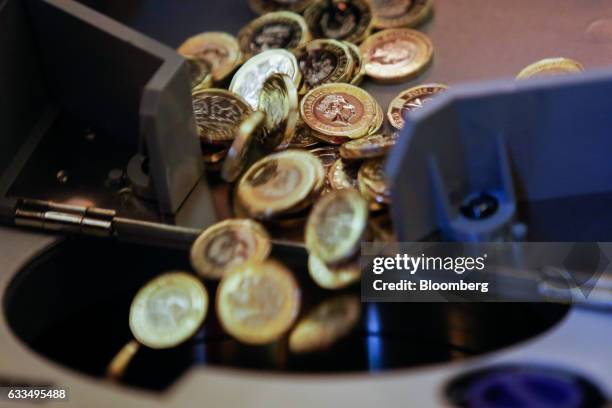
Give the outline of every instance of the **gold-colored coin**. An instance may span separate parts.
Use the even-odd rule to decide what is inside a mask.
[[[309,253],[315,255],[327,264],[336,264],[349,259],[356,253],[366,230],[368,215],[368,204],[358,191],[350,189],[333,191],[322,197],[314,206],[308,220],[305,235],[305,242]]]
[[[517,75],[516,79],[526,79],[536,77],[556,76],[561,75],[580,73],[584,71],[584,67],[580,62],[567,58],[548,58],[536,62],[526,67]]]
[[[304,15],[306,22],[309,27],[312,34],[315,38],[325,38],[348,41],[355,43],[359,43],[365,39],[371,32],[373,21],[373,16],[371,6],[369,0],[332,1],[326,0],[316,0],[305,10]]]
[[[190,257],[192,266],[201,277],[213,279],[221,279],[228,270],[241,263],[248,261],[264,261],[269,256],[271,249],[270,237],[264,228],[258,223],[249,219],[230,219],[215,224],[205,230],[196,240],[191,248]]]
[[[184,272],[170,272],[153,279],[137,292],[130,309],[129,325],[134,336],[141,344],[154,349],[170,348],[182,343],[194,335],[202,324],[206,316],[209,302],[208,295],[205,287],[196,277]]]
[[[360,47],[366,61],[366,74],[373,79],[381,82],[390,83],[405,81],[414,78],[424,71],[431,63],[433,56],[433,45],[426,35],[418,31],[404,28],[390,29],[379,32],[366,39]]]
[[[349,334],[355,327],[359,321],[361,313],[361,304],[359,298],[353,295],[342,295],[321,303],[304,318],[300,321],[292,331],[289,338],[289,348],[292,353],[305,353],[326,350],[339,340]]]
[[[341,159],[337,159],[328,170],[327,177],[328,182],[332,189],[336,190],[349,189],[358,189],[358,181],[357,177],[359,166],[357,162],[347,162]]]
[[[236,136],[226,156],[221,169],[221,175],[222,179],[228,182],[233,182],[239,178],[247,164],[249,154],[253,141],[261,134],[266,117],[264,113],[260,111],[256,111],[241,123],[237,131]]]
[[[347,46],[352,57],[354,61],[354,68],[351,77],[350,83],[354,85],[358,85],[362,82],[366,72],[365,69],[365,61],[358,46],[353,43],[344,41],[346,42],[342,42]]]
[[[314,282],[323,289],[333,290],[337,290],[345,288],[359,281],[361,277],[362,272],[358,261],[352,260],[346,263],[336,266],[332,266],[326,265],[320,258],[310,253],[308,263],[309,273]]]
[[[241,97],[237,95],[222,89],[204,89],[193,93],[192,98],[193,107],[199,136],[202,142],[215,145],[221,144],[228,145],[233,141],[236,131],[241,123],[252,113],[252,109]]]
[[[301,74],[295,56],[286,50],[276,49],[263,52],[249,59],[236,73],[233,78],[229,88],[231,91],[243,97],[254,110],[258,109],[259,97],[264,83],[269,76],[275,73],[287,74],[292,80],[298,89],[301,82]]]
[[[249,0],[249,5],[253,11],[259,14],[262,14],[284,10],[293,12],[300,13],[305,9],[311,4],[313,0]]]
[[[262,90],[259,97],[259,110],[263,111],[266,115],[261,136],[262,144],[269,150],[286,148],[290,143],[295,131],[299,117],[298,106],[298,99],[297,90],[291,78],[284,74],[271,74],[264,83]]]
[[[268,219],[284,213],[295,212],[302,209],[309,204],[308,198],[317,196],[323,187],[325,176],[325,171],[320,160],[310,153],[302,150],[287,150],[267,156],[253,164],[240,180],[237,190],[237,197],[250,216],[257,219]]]
[[[362,138],[350,141],[340,146],[339,152],[341,157],[344,159],[362,159],[382,157],[386,155],[396,143],[398,137],[397,134],[386,135],[384,134],[378,134],[374,135],[369,135]]]
[[[372,202],[386,205],[391,203],[391,194],[386,177],[384,169],[384,159],[379,158],[369,160],[363,163],[360,168],[358,174],[358,183],[360,192]]]
[[[297,127],[295,133],[288,147],[290,149],[304,149],[312,147],[318,145],[321,141],[313,135],[313,133],[304,122],[299,119]]]
[[[178,48],[178,52],[183,55],[209,63],[212,71],[212,79],[216,82],[220,82],[235,70],[242,60],[242,55],[237,40],[229,34],[222,32],[205,32],[189,38]]]
[[[320,133],[315,131],[311,129],[311,134],[320,141],[322,141],[328,144],[333,145],[340,145],[354,139],[352,139],[344,136],[331,136]]]
[[[320,85],[328,83],[350,82],[355,66],[355,62],[349,49],[345,44],[339,41],[328,39],[311,41],[297,50],[296,55],[304,83],[305,90],[309,90]]]
[[[296,13],[285,11],[278,11],[265,14],[252,21],[240,30],[237,37],[240,48],[245,57],[248,58],[261,52],[273,49],[286,49],[292,52],[311,39],[309,30],[303,17]]]
[[[384,120],[384,113],[380,104],[376,103],[376,114],[375,119],[373,123],[368,132],[368,135],[372,135],[378,132],[381,128],[383,124]]]
[[[190,57],[186,57],[188,64],[192,91],[201,89],[205,89],[210,88],[213,84],[212,66],[206,61],[200,60]]]
[[[407,27],[415,27],[421,24],[431,16],[433,8],[433,0],[372,0],[374,19],[374,28],[381,29]]]
[[[424,106],[424,104],[432,100],[435,96],[435,95],[448,89],[447,85],[439,84],[426,84],[424,85],[420,85],[401,92],[397,97],[393,99],[389,106],[387,113],[388,119],[393,127],[400,130],[404,127],[404,118],[408,112],[420,109]]]
[[[264,262],[247,262],[239,265],[224,275],[217,290],[216,303],[216,309],[221,323],[225,331],[243,343],[252,344],[265,344],[278,340],[293,324],[299,312],[300,304],[300,290],[291,272],[277,261],[269,260]]]
[[[320,160],[323,168],[327,171],[339,157],[339,149],[335,146],[321,146],[319,147],[315,147],[308,150],[308,151]]]
[[[361,137],[367,134],[376,126],[378,105],[372,96],[364,90],[353,85],[347,84],[326,84],[309,91],[301,101],[300,110],[304,122],[317,133],[334,137],[348,137],[352,139]]]

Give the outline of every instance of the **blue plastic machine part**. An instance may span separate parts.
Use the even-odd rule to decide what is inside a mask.
[[[475,381],[467,391],[467,400],[469,408],[579,408],[584,406],[584,397],[582,387],[573,379],[552,373],[518,372],[495,373]]]

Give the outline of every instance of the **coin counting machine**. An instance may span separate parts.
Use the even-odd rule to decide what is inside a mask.
[[[204,30],[235,31],[253,17],[242,1],[161,3],[147,0],[122,2],[38,0],[0,2],[0,182],[2,223],[28,228],[0,228],[0,289],[3,302],[0,336],[0,384],[68,386],[73,406],[250,406],[375,405],[436,406],[466,403],[466,382],[494,380],[504,370],[525,375],[563,378],[565,396],[580,391],[587,405],[601,405],[612,393],[611,351],[612,319],[605,313],[553,304],[364,304],[359,330],[327,352],[308,356],[292,356],[282,343],[259,348],[242,345],[223,334],[212,313],[197,338],[173,350],[140,352],[120,385],[104,380],[104,369],[117,350],[130,338],[127,316],[132,295],[149,278],[169,269],[189,269],[186,247],[198,231],[224,215],[215,190],[212,194],[202,169],[189,97],[188,70],[185,61],[171,50],[189,35]],[[556,3],[552,0],[493,5],[483,0],[457,2],[438,0],[434,20],[424,27],[436,46],[435,64],[419,81],[445,81],[454,88],[412,117],[388,162],[394,204],[391,208],[400,240],[411,241],[433,236],[464,241],[511,237],[517,225],[525,225],[522,238],[537,241],[609,241],[612,222],[608,205],[612,188],[608,110],[612,75],[606,72],[520,83],[506,81],[454,86],[472,79],[510,77],[528,62],[566,52],[593,69],[611,64],[605,32],[612,6],[570,0],[559,15],[565,26],[541,26]],[[304,253],[280,244],[273,254],[294,269],[304,292],[304,311],[329,295],[308,281]],[[501,208],[487,223],[462,219],[457,209],[465,198],[484,193],[495,196]],[[383,106],[407,84],[392,86],[365,84]],[[506,27],[511,34],[493,39],[498,26]],[[556,34],[536,39],[542,31]]]

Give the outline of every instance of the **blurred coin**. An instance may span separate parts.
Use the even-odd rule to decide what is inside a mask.
[[[383,213],[375,216],[371,216],[369,222],[372,233],[375,240],[383,242],[397,242],[397,238],[395,234],[391,218],[388,212]]]
[[[380,104],[376,103],[376,115],[374,121],[370,127],[368,131],[368,135],[372,135],[378,132],[381,128],[384,122],[384,113]]]
[[[347,162],[342,159],[337,159],[328,170],[327,177],[329,183],[332,189],[339,190],[352,188],[357,189],[358,185],[357,175],[359,167],[359,164],[355,162]]]
[[[301,102],[300,111],[304,122],[317,133],[327,136],[358,138],[367,134],[376,124],[378,112],[378,105],[372,96],[362,89],[350,84],[325,84],[312,90],[305,95]]]
[[[262,144],[269,150],[280,149],[286,148],[290,143],[295,131],[299,117],[297,89],[289,76],[282,74],[271,74],[264,83],[262,90],[259,97],[258,109],[266,114],[261,137]]]
[[[384,170],[384,159],[379,158],[369,160],[363,163],[359,169],[358,176],[359,189],[363,195],[373,202],[380,204],[390,204],[391,200],[391,193],[386,178]]]
[[[308,219],[305,235],[305,242],[309,253],[315,255],[327,264],[335,264],[350,259],[358,249],[367,226],[368,212],[367,203],[358,191],[350,189],[344,190],[335,190],[320,198],[314,206]]]
[[[208,165],[212,165],[220,163],[226,156],[229,150],[224,146],[218,147],[220,146],[202,145],[203,153],[203,158],[204,162]]]
[[[344,159],[361,159],[381,157],[386,155],[395,144],[398,138],[397,134],[386,135],[382,134],[377,134],[373,135],[369,135],[362,138],[350,141],[341,145],[339,150],[340,156]]]
[[[433,9],[433,0],[372,0],[374,19],[374,24],[375,28],[381,29],[407,27],[414,27],[419,25],[425,21],[431,14]]]
[[[584,67],[580,62],[567,58],[548,58],[536,62],[526,67],[517,75],[517,79],[526,79],[536,77],[556,76],[584,72]]]
[[[269,260],[264,262],[248,262],[238,265],[223,277],[217,291],[216,306],[218,316],[225,331],[243,343],[252,344],[265,344],[278,340],[293,324],[298,314],[300,306],[300,290],[291,272],[277,261]]]
[[[311,130],[312,135],[318,139],[319,140],[331,145],[340,145],[354,139],[352,139],[344,136],[331,136]]]
[[[237,197],[241,204],[251,217],[259,219],[267,219],[288,212],[295,212],[307,205],[307,199],[320,193],[325,177],[325,172],[320,160],[310,153],[302,150],[286,150],[263,158],[251,166],[249,170],[242,176],[237,189]]]
[[[190,257],[193,268],[201,277],[212,279],[221,279],[228,270],[241,263],[252,260],[257,261],[264,261],[269,256],[271,249],[270,237],[264,228],[258,223],[249,219],[230,219],[215,224],[205,230],[196,240],[191,248]]]
[[[336,290],[345,288],[359,281],[362,273],[358,260],[351,260],[343,264],[335,266],[328,266],[319,258],[315,255],[309,254],[308,265],[309,273],[314,282],[323,289]]]
[[[234,182],[242,173],[247,164],[248,158],[252,143],[262,131],[266,115],[260,111],[255,111],[239,125],[235,138],[230,148],[227,153],[225,160],[222,165],[221,174],[222,179],[228,182]]]
[[[148,347],[156,349],[168,348],[176,346],[193,336],[202,324],[206,316],[208,305],[208,296],[205,286],[195,277],[185,272],[170,272],[155,278],[138,291],[131,305],[129,322],[132,333],[138,341]]]
[[[359,85],[362,81],[365,75],[365,61],[358,46],[353,43],[345,41],[346,42],[342,42],[347,46],[354,61],[354,68],[351,77],[350,83],[354,85]]]
[[[316,138],[306,124],[300,119],[293,137],[288,147],[289,148],[300,149],[304,149],[318,145],[321,141],[317,138]]]
[[[229,88],[231,91],[243,97],[254,110],[258,109],[259,97],[264,83],[269,76],[275,73],[287,74],[298,88],[301,82],[301,76],[295,55],[285,50],[276,49],[263,52],[249,59],[236,73],[233,78]]]
[[[354,295],[342,295],[321,303],[304,318],[300,321],[292,331],[289,338],[289,347],[291,352],[296,353],[305,353],[326,350],[343,337],[350,333],[355,327],[360,319],[361,309],[360,299]]]
[[[295,12],[301,12],[314,0],[249,0],[249,5],[253,11],[259,14],[263,14],[278,11],[285,10]]]
[[[355,64],[349,48],[343,43],[335,40],[325,39],[311,41],[297,50],[296,55],[306,90],[309,90],[322,84],[328,83],[349,82],[352,77]]]
[[[348,1],[330,0],[316,0],[305,10],[304,15],[306,22],[315,38],[325,38],[348,41],[355,43],[359,43],[365,39],[372,30],[373,16],[369,0],[352,0]]]
[[[185,56],[189,56],[198,60],[204,61],[210,64],[212,73],[212,79],[216,82],[221,81],[234,71],[234,69],[241,63],[242,55],[237,41],[232,35],[222,32],[205,32],[189,38],[178,48],[178,52]]]
[[[193,93],[192,98],[194,112],[199,135],[201,140],[205,143],[215,145],[221,144],[226,145],[230,144],[235,137],[235,133],[239,126],[252,112],[250,106],[239,96],[225,90],[219,89],[204,89]]]
[[[339,152],[337,147],[333,146],[321,146],[319,147],[315,147],[308,150],[308,151],[320,160],[323,166],[326,171],[332,166],[339,156]]]
[[[298,14],[286,11],[279,11],[265,14],[252,21],[240,30],[237,37],[240,48],[246,59],[263,51],[274,49],[285,49],[293,51],[310,40],[310,32],[302,16]]]
[[[425,70],[431,63],[433,56],[433,45],[427,36],[419,31],[404,28],[400,29],[390,29],[379,32],[366,39],[360,47],[366,61],[366,72],[368,76],[378,81],[388,83],[405,81],[414,78]]]
[[[202,89],[206,89],[211,87],[213,83],[212,68],[210,64],[206,61],[197,59],[192,57],[185,57],[188,63],[190,76],[191,86],[192,90]]]
[[[408,112],[422,108],[424,104],[433,99],[435,95],[448,89],[447,85],[439,84],[426,84],[424,85],[420,85],[401,92],[397,97],[393,99],[389,106],[387,114],[388,119],[393,127],[400,130],[404,127],[404,117]]]

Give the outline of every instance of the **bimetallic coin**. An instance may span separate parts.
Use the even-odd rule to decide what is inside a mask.
[[[308,90],[320,85],[328,83],[350,82],[354,69],[355,63],[348,47],[341,42],[334,40],[324,39],[322,40],[314,40],[301,47],[296,51],[296,55],[306,90]]]
[[[234,71],[234,70],[240,63],[242,59],[242,55],[237,40],[229,34],[222,32],[205,32],[189,38],[178,48],[178,52],[183,55],[191,57],[198,60],[204,61],[210,64],[212,73],[212,79],[216,82],[221,81]]]
[[[238,265],[223,277],[217,291],[216,302],[216,309],[221,323],[225,331],[243,343],[252,344],[265,344],[278,340],[293,324],[299,312],[300,304],[300,290],[291,272],[277,261],[269,260],[264,262],[249,262]]]
[[[291,212],[296,212],[306,206],[308,198],[318,195],[322,189],[325,177],[325,172],[320,160],[310,153],[302,150],[286,150],[263,158],[257,162],[242,176],[237,189],[237,196],[242,206],[251,217],[258,219],[268,219],[281,214]]]
[[[304,149],[312,147],[318,145],[321,141],[317,138],[316,138],[308,127],[303,121],[299,120],[293,138],[292,138],[288,147],[290,149]]]
[[[584,67],[580,62],[566,58],[550,58],[548,59],[544,59],[534,63],[526,67],[517,75],[517,79],[526,79],[536,77],[556,76],[561,75],[580,73],[584,71]]]
[[[261,52],[273,49],[285,49],[293,51],[310,40],[310,32],[302,16],[295,13],[284,11],[270,13],[263,15],[252,21],[240,30],[237,37],[240,48],[245,57],[248,58]]]
[[[248,157],[253,141],[261,134],[266,116],[263,112],[257,111],[252,114],[240,124],[235,138],[222,165],[221,174],[222,179],[228,182],[233,182],[238,179],[247,165]]]
[[[309,28],[312,34],[315,38],[325,38],[348,41],[355,43],[359,43],[365,39],[371,32],[373,20],[373,16],[369,0],[332,1],[328,0],[317,0],[307,8],[304,13],[304,17]]]
[[[425,21],[432,13],[433,7],[433,0],[372,0],[374,19],[374,27],[380,29],[407,27],[414,27],[419,25]]]
[[[354,85],[359,85],[362,81],[365,75],[365,61],[358,46],[353,43],[344,41],[346,42],[342,42],[347,46],[352,57],[354,61],[354,68],[351,77],[350,83]]]
[[[382,134],[378,134],[374,135],[369,135],[362,138],[350,141],[340,146],[339,152],[341,157],[344,159],[363,159],[381,157],[385,156],[396,143],[398,136],[397,134],[386,135]]]
[[[347,137],[352,139],[361,137],[369,133],[377,121],[378,105],[372,96],[362,89],[349,84],[326,84],[312,90],[301,100],[300,112],[305,123],[316,132],[328,136]]]
[[[293,81],[298,89],[301,82],[301,76],[295,56],[291,53],[285,50],[276,49],[263,52],[249,59],[236,73],[233,78],[229,88],[231,91],[243,97],[254,110],[258,109],[259,97],[264,83],[269,76],[275,73],[287,74]]]
[[[358,188],[358,182],[357,175],[359,167],[358,162],[347,162],[341,159],[337,159],[328,170],[327,176],[328,182],[332,189],[336,190],[349,189],[349,188],[356,189]]]
[[[210,64],[206,61],[200,60],[190,57],[186,57],[187,62],[188,62],[190,77],[192,91],[200,89],[206,89],[211,87],[213,83],[212,68]]]
[[[439,84],[426,84],[411,88],[400,93],[397,97],[393,99],[389,106],[387,113],[388,119],[393,127],[400,130],[404,127],[404,118],[408,112],[422,108],[424,104],[433,99],[435,95],[448,89],[447,85]]]
[[[298,97],[296,88],[290,77],[284,74],[272,74],[265,82],[259,97],[259,110],[264,112],[266,115],[261,136],[261,142],[268,150],[281,149],[286,148],[290,143],[295,131],[299,117],[298,106]]]
[[[199,136],[204,143],[216,145],[220,144],[227,145],[232,142],[239,125],[252,113],[251,107],[239,96],[225,90],[219,89],[207,89],[203,90],[199,90],[192,95],[192,102]]]
[[[384,113],[380,104],[376,103],[376,114],[375,119],[373,123],[368,132],[368,135],[372,135],[377,133],[381,128],[383,124],[384,120]]]
[[[345,288],[359,281],[361,277],[362,272],[358,261],[352,260],[341,265],[333,266],[326,265],[321,259],[310,253],[308,263],[309,275],[318,286],[324,289],[333,290],[337,290]]]
[[[325,301],[320,304],[296,325],[289,337],[289,348],[292,353],[305,353],[326,350],[339,340],[347,335],[354,329],[360,319],[361,311],[361,304],[359,298],[353,295],[344,295]]]
[[[202,277],[213,279],[221,279],[225,273],[237,265],[249,261],[264,261],[269,256],[271,249],[270,237],[264,228],[257,222],[247,219],[230,219],[215,224],[207,229],[199,236],[191,247],[190,258],[194,270]]]
[[[372,202],[379,204],[390,204],[391,200],[391,193],[386,178],[384,170],[384,160],[379,158],[380,159],[372,159],[367,161],[362,164],[359,170],[358,175],[359,191]]]
[[[356,252],[366,231],[368,215],[368,204],[358,191],[350,189],[333,191],[322,197],[314,206],[308,219],[305,235],[305,242],[309,253],[313,254],[327,264],[336,264],[350,259]]]
[[[405,28],[385,30],[377,33],[365,40],[360,47],[366,61],[366,74],[374,80],[388,83],[405,81],[414,78],[425,70],[431,63],[433,56],[433,45],[427,36],[419,31]]]
[[[154,349],[170,348],[182,343],[194,335],[202,324],[206,316],[209,302],[208,296],[205,286],[195,277],[185,272],[170,272],[155,278],[138,291],[132,303],[130,310],[129,325],[134,336],[141,344]]]
[[[283,10],[295,12],[301,12],[311,4],[313,0],[249,0],[249,5],[253,11],[259,14],[263,14]]]

